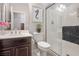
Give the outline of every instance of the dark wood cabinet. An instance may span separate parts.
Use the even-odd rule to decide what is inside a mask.
[[[12,56],[13,55],[12,51],[13,53],[13,49],[11,48],[6,48],[0,51],[0,56]]]
[[[8,39],[0,40],[0,56],[31,56],[31,37],[27,37],[25,38],[20,38]]]
[[[16,54],[14,55],[19,56],[26,56],[27,55],[28,57],[29,52],[28,54],[29,47],[27,46],[19,46],[15,48],[15,50]]]

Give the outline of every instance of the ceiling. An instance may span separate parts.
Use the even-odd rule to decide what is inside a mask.
[[[53,3],[32,3],[32,5],[39,6],[43,8],[45,8],[49,5]]]

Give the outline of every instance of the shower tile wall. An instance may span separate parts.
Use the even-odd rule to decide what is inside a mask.
[[[64,13],[62,21],[62,26],[79,26],[79,19],[78,15],[79,15],[78,13],[79,9],[79,4],[70,4],[67,8],[67,9]],[[62,55],[68,55],[66,54],[76,56],[78,55],[79,57],[79,45],[73,43],[67,42],[69,41],[62,40]]]

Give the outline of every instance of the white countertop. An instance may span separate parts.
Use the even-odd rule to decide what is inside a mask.
[[[0,35],[0,39],[4,39],[15,38],[27,37],[32,37],[32,34],[28,33],[23,33],[25,34],[16,34],[4,35]]]

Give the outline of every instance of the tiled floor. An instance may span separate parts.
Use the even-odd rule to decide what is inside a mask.
[[[44,56],[42,55],[41,55],[39,50],[33,42],[32,47],[32,56]],[[55,54],[53,53],[50,52],[52,51],[48,51],[46,55],[47,56],[55,56]]]
[[[41,52],[37,49],[33,49],[32,53],[32,57],[33,56],[44,56],[39,53]],[[55,54],[48,51],[46,54],[47,55],[44,55],[45,56],[55,56]]]

